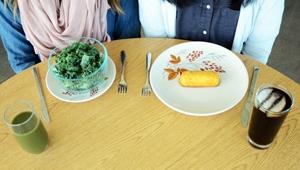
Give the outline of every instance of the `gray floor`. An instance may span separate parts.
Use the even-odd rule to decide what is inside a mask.
[[[300,84],[300,9],[300,0],[286,0],[285,5],[285,11],[282,24],[281,31],[274,45],[273,49],[268,65],[269,65],[283,73],[291,78]]]
[[[7,59],[5,49],[4,51],[2,44],[2,40],[0,43],[0,83],[4,81],[10,77],[14,75],[14,73],[10,67],[8,62]]]
[[[285,5],[285,11],[282,25],[280,33],[274,45],[272,53],[270,57],[268,65],[274,68],[288,76],[300,84],[300,9],[300,0],[286,0]],[[7,61],[6,54],[0,42],[0,83],[4,81],[14,74],[10,68]]]

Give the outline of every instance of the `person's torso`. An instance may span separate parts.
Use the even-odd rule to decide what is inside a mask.
[[[235,4],[237,3],[232,3],[232,0],[196,0],[196,2],[192,5],[184,7],[177,7],[176,18],[176,38],[183,39],[191,40],[204,41],[215,43],[225,47],[231,49],[237,25],[239,16],[240,5]]]

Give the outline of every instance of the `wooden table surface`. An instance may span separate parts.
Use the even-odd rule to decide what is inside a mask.
[[[30,154],[22,150],[2,122],[0,124],[0,169],[145,169],[275,169],[300,169],[300,86],[292,80],[268,66],[259,63],[245,56],[241,56],[250,74],[254,64],[260,65],[261,70],[257,85],[268,83],[281,84],[290,90],[295,98],[295,104],[293,109],[289,114],[272,146],[266,150],[257,150],[250,146],[246,140],[247,130],[241,126],[240,117],[245,98],[240,103],[230,110],[218,115],[207,117],[198,117],[188,116],[175,112],[164,105],[153,95],[149,97],[139,96],[145,79],[145,55],[147,51],[151,51],[155,57],[169,47],[185,41],[170,39],[131,39],[110,42],[106,44],[110,55],[117,67],[117,74],[115,82],[105,94],[89,102],[75,104],[63,102],[52,96],[47,89],[44,81],[48,63],[44,62],[38,65],[46,100],[52,120],[52,124],[45,124],[50,138],[48,149],[41,154],[37,155]],[[0,86],[0,109],[1,115],[8,104],[18,99],[27,99],[32,101],[39,114],[40,105],[32,71],[28,69],[4,82]],[[119,72],[120,65],[119,56],[120,50],[125,50],[127,54],[127,67],[126,76],[129,86],[127,94],[123,95],[117,94],[117,86],[120,76]]]

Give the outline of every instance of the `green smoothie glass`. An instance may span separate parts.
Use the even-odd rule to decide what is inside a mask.
[[[6,125],[8,126],[12,133],[15,137],[17,141],[24,150],[30,153],[37,154],[42,152],[47,148],[48,144],[48,135],[42,123],[35,113],[33,106],[29,102],[21,100],[14,103],[7,107],[7,109],[5,110],[3,118]]]

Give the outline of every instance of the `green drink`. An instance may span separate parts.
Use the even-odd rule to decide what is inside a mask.
[[[14,127],[13,126],[14,135],[16,139],[23,149],[31,153],[40,153],[45,150],[45,149],[48,144],[48,138],[47,133],[43,125],[39,119],[38,120],[34,114],[31,122],[30,120],[30,125],[27,125],[28,129],[25,130]],[[12,124],[19,124],[24,122],[30,118],[30,116],[34,113],[30,112],[22,112],[16,116],[13,120]]]
[[[32,153],[37,154],[42,152],[47,148],[48,142],[48,136],[46,131],[42,123],[39,118],[35,115],[33,108],[27,102],[23,101],[19,102],[17,102],[9,107],[4,114],[4,119],[6,123],[10,128],[17,141],[23,149],[30,153]]]

